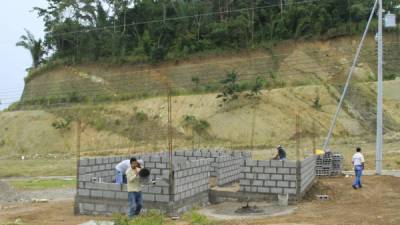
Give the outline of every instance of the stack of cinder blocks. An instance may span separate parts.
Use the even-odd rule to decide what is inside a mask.
[[[316,172],[317,176],[334,176],[339,175],[342,173],[343,163],[343,155],[339,153],[333,153],[329,152],[322,155],[319,155],[316,162]]]

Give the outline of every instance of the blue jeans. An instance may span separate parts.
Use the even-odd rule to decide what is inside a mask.
[[[355,166],[355,179],[353,183],[353,186],[357,188],[361,187],[362,186],[361,182],[361,178],[363,169],[361,165],[359,166]]]
[[[128,192],[128,205],[129,209],[128,210],[128,214],[129,218],[133,218],[134,216],[139,215],[140,212],[143,206],[143,197],[142,192]]]
[[[126,176],[127,175],[124,175],[121,171],[117,170],[115,170],[115,183],[118,184],[125,184],[127,183]]]

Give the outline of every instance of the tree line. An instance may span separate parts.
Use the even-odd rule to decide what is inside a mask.
[[[330,38],[353,33],[363,30],[373,4],[375,0],[211,0],[47,0],[48,4],[45,8],[34,7],[39,17],[43,19],[45,27],[45,35],[44,40],[36,40],[27,30],[27,35],[23,35],[18,45],[26,48],[31,51],[34,68],[43,62],[42,57],[47,53],[51,53],[48,60],[61,59],[70,60],[74,62],[108,60],[117,62],[125,60],[149,62],[158,62],[165,59],[181,57],[198,52],[216,49],[235,49],[246,48],[270,42],[289,39]],[[393,12],[397,10],[400,4],[400,0],[384,0],[385,8]]]

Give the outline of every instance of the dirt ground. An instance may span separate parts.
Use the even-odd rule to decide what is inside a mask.
[[[351,185],[352,177],[347,177],[329,178],[319,179],[303,201],[297,205],[295,212],[289,215],[252,220],[220,221],[216,221],[217,224],[224,225],[249,224],[253,225],[272,224],[314,224],[331,225],[338,224],[357,224],[396,225],[400,224],[400,178],[388,176],[365,176],[363,179],[363,188],[358,190],[352,190]],[[68,200],[53,201],[48,203],[14,203],[4,204],[0,210],[0,225],[9,222],[13,222],[18,219],[27,224],[36,224],[65,225],[76,224],[93,219],[110,219],[110,218],[87,216],[74,216],[73,211],[73,199]],[[314,199],[316,194],[328,194],[329,200],[323,201]],[[174,224],[185,225],[186,223],[182,221],[172,222],[167,220],[167,224]]]

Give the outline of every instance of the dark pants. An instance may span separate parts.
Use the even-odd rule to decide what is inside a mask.
[[[128,192],[128,205],[129,209],[128,210],[128,214],[129,218],[133,218],[134,216],[139,215],[140,212],[143,206],[143,197],[142,192]]]
[[[363,169],[362,166],[355,166],[355,179],[353,183],[353,187],[358,188],[362,187],[361,180],[362,173]]]

